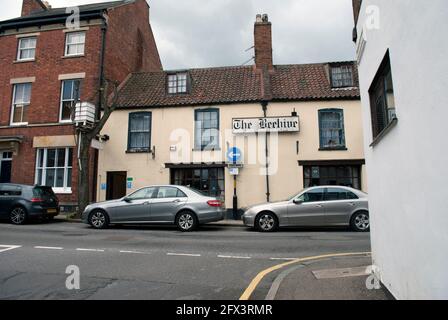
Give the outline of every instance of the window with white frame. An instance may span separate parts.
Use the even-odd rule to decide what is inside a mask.
[[[77,79],[73,80],[66,80],[62,81],[61,95],[60,110],[60,121],[63,122],[67,121],[71,121],[72,111],[76,103],[79,101],[80,95],[81,80]]]
[[[15,84],[13,88],[13,99],[11,120],[11,124],[28,124],[28,108],[30,104],[31,94],[31,83],[23,83],[21,84]]]
[[[37,155],[35,181],[36,185],[49,186],[55,190],[53,191],[62,193],[67,192],[71,192],[72,172],[73,148],[46,148],[44,149],[37,149]]]
[[[85,50],[85,40],[86,36],[85,32],[71,32],[73,33],[68,33],[67,32],[66,37],[65,56],[70,56],[83,55]]]
[[[188,77],[186,72],[181,72],[183,73],[169,74],[168,77],[168,93],[170,94],[185,93],[187,92],[187,77]]]
[[[340,88],[353,87],[354,83],[353,79],[353,75],[352,66],[350,65],[341,65],[339,66],[333,66],[331,69],[331,75],[332,87],[335,88]]]
[[[35,55],[37,38],[35,37],[30,37],[28,38],[23,38],[19,39],[18,47],[17,60],[20,61],[33,60],[35,59]]]

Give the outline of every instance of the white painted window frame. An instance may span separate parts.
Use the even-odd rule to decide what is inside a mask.
[[[31,99],[32,89],[32,85],[31,81],[26,83],[17,83],[13,84],[13,93],[11,109],[10,124],[12,126],[19,126],[28,125],[28,122],[14,122],[14,117],[16,102],[15,104],[17,86],[20,85],[24,85],[28,84],[31,86],[30,93],[30,97],[28,102],[22,104],[22,121],[23,119],[23,106],[26,106],[26,108],[29,108]]]
[[[64,87],[64,82],[69,81],[78,81],[82,82],[82,79],[78,78],[74,79],[67,79],[61,80],[61,84],[60,101],[59,118],[59,122],[62,123],[71,123],[73,122],[72,119],[67,120],[63,120],[62,118],[62,114],[63,102],[68,101],[74,101],[73,99],[69,100],[65,100],[63,99]],[[73,98],[73,90],[71,93],[71,97]],[[81,87],[81,84],[80,85]]]
[[[21,62],[26,61],[34,61],[36,56],[37,38],[38,37],[32,36],[28,37],[18,38],[18,45],[17,56],[16,60]],[[32,58],[21,58],[21,52],[24,50],[34,50],[34,54]],[[21,48],[21,45],[23,41],[30,40],[30,39],[34,39],[35,41],[34,47],[31,47]]]
[[[73,165],[68,167],[69,156],[70,152],[69,151],[70,147],[49,147],[47,148],[38,148],[36,154],[35,179],[35,184],[40,185],[44,185],[44,180],[46,176],[46,172],[48,168],[47,165],[47,154],[49,149],[55,149],[55,150],[61,149],[65,149],[65,158],[64,167],[52,167],[49,169],[64,169],[63,187],[52,187],[54,193],[59,194],[72,194],[72,187],[67,185],[68,181],[68,169],[72,169],[72,175],[73,173]],[[42,167],[39,166],[39,153],[43,151],[43,158]],[[38,181],[38,169],[42,169],[41,181]],[[56,150],[55,160],[55,165],[57,165],[57,152]],[[56,170],[54,179],[56,180]]]
[[[68,32],[66,33],[65,46],[65,55],[66,57],[83,56],[85,53],[85,49],[86,39],[87,35],[85,31],[79,31],[75,32]],[[70,36],[76,34],[83,34],[84,36],[84,42],[79,42],[69,43],[68,41]],[[69,54],[69,46],[71,46],[72,45],[83,45],[83,52],[81,53]]]

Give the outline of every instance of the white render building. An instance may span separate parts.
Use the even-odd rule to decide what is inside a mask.
[[[398,299],[448,299],[448,293],[448,183],[447,119],[448,115],[448,2],[444,0],[353,0],[356,25],[354,39],[356,43],[363,116],[365,155],[367,168],[374,270],[385,287]]]

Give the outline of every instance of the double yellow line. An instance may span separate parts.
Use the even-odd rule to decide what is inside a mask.
[[[248,300],[255,290],[258,285],[266,275],[272,272],[293,264],[305,262],[313,260],[317,260],[326,258],[341,257],[347,256],[366,255],[370,255],[370,252],[360,252],[356,253],[344,253],[321,255],[302,258],[298,258],[284,263],[273,266],[264,270],[257,274],[257,275],[251,282],[242,295],[238,300]]]

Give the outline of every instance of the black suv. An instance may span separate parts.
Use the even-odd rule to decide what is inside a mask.
[[[28,219],[37,218],[43,218],[48,220],[52,219],[59,214],[59,202],[51,187],[39,186],[33,186],[14,184],[0,184],[0,218],[4,219],[9,219],[10,222],[17,225],[24,224]]]

